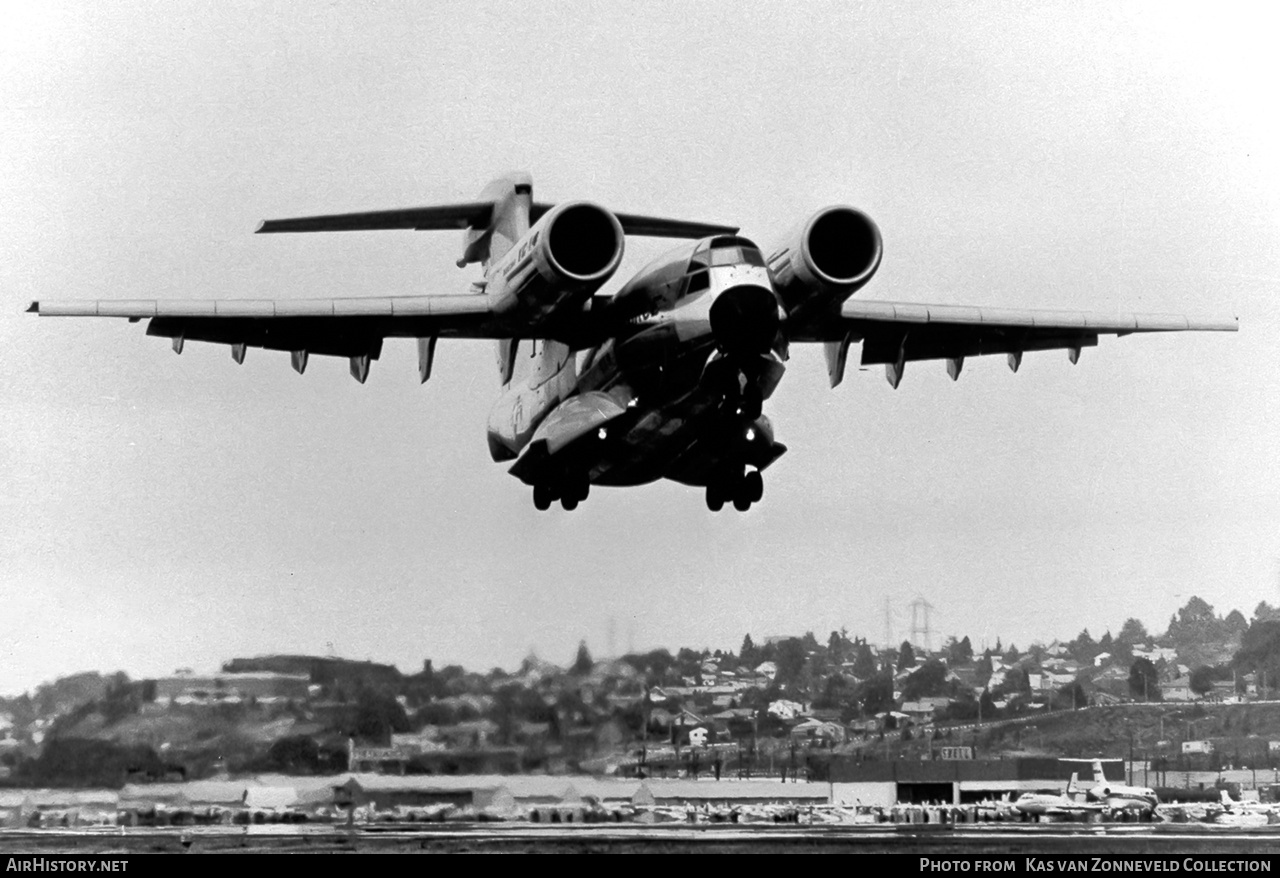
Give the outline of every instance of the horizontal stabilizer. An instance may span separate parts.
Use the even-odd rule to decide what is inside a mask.
[[[621,225],[625,234],[639,236],[694,239],[724,234],[732,235],[737,233],[740,227],[687,221],[620,213],[613,214]],[[536,223],[539,218],[556,205],[547,203],[534,203],[530,213],[530,223]]]
[[[260,233],[385,230],[397,229],[420,230],[445,230],[488,226],[494,205],[488,201],[457,204],[279,219],[263,221],[256,231]]]

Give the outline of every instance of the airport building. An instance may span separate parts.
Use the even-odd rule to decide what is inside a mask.
[[[1062,792],[1074,772],[1088,785],[1093,781],[1091,763],[1085,760],[1062,760],[1051,758],[1016,758],[993,760],[958,759],[861,761],[854,759],[833,759],[824,768],[831,785],[831,802],[836,804],[890,807],[896,803],[968,804],[999,799],[1007,794],[1014,799],[1026,792]],[[1123,781],[1125,776],[1122,759],[1103,760],[1104,775],[1108,780]]]

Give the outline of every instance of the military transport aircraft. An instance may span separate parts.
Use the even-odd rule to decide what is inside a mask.
[[[484,274],[466,293],[374,298],[247,300],[39,301],[28,309],[42,315],[148,318],[147,334],[170,338],[178,354],[188,340],[225,343],[239,364],[250,346],[290,352],[294,369],[302,374],[312,354],[347,357],[354,378],[363,384],[387,337],[416,338],[421,381],[429,379],[439,337],[496,339],[501,391],[487,424],[493,460],[514,462],[509,471],[532,488],[535,506],[543,511],[557,501],[568,511],[586,499],[591,485],[629,486],[667,479],[704,488],[708,508],[746,510],[763,496],[763,472],[786,451],[761,407],[779,385],[792,343],[822,343],[831,387],[841,383],[850,346],[859,342],[861,364],[883,364],[890,384],[896,389],[910,360],[942,359],[954,380],[968,357],[1002,353],[1016,372],[1026,351],[1066,349],[1072,363],[1103,334],[1192,330],[1236,331],[1235,318],[1195,320],[1175,315],[1000,309],[851,299],[872,279],[882,260],[882,238],[872,218],[849,206],[830,206],[813,213],[776,247],[763,252],[734,227],[617,213],[591,202],[535,203],[529,174],[516,172],[495,180],[468,203],[264,221],[259,233],[400,229],[464,229],[460,267],[479,262]],[[651,263],[610,295],[601,292],[621,263],[626,235],[695,239]]]

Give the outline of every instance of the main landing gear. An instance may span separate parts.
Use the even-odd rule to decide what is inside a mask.
[[[746,512],[752,504],[759,501],[763,494],[763,481],[761,473],[756,469],[727,479],[711,482],[706,489],[706,501],[709,511],[718,512],[730,501],[738,512]]]
[[[588,476],[580,475],[567,478],[560,483],[547,483],[535,485],[533,491],[534,507],[540,511],[547,511],[558,499],[564,511],[572,511],[589,496],[590,482]]]

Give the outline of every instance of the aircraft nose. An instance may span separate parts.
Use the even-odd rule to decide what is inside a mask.
[[[724,290],[718,294],[710,309],[710,321],[713,334],[719,346],[728,354],[739,355],[767,354],[771,349],[780,324],[777,301],[772,290],[757,285],[740,285]]]

